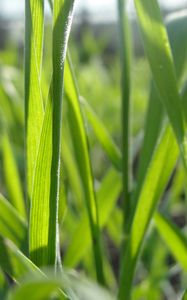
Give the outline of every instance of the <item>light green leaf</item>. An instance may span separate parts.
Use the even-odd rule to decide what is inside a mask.
[[[34,175],[35,163],[37,155],[37,151],[40,137],[43,119],[43,102],[41,90],[41,85],[40,81],[41,77],[42,60],[43,40],[44,16],[44,0],[25,0],[25,68],[25,112],[26,146],[27,175],[27,187],[28,197],[31,198],[33,179]]]

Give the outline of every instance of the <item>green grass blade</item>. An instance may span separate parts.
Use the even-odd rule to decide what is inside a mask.
[[[147,0],[135,0],[135,4],[138,17],[139,25],[141,32],[143,40],[144,47],[149,61],[155,83],[157,88],[160,95],[161,100],[165,107],[170,121],[174,131],[179,144],[184,163],[186,166],[186,140],[184,127],[184,123],[181,105],[181,99],[178,92],[177,83],[174,65],[171,51],[166,30],[163,24],[163,22],[158,4],[156,0],[151,1]]]
[[[128,0],[118,0],[118,23],[119,37],[120,45],[119,43],[120,51],[121,78],[121,103],[122,109],[121,107],[122,113],[121,118],[122,140],[122,168],[123,180],[122,178],[123,184],[123,216],[124,214],[123,230],[124,236],[126,233],[126,224],[129,217],[130,199],[129,194],[130,196],[130,159],[129,161],[130,137],[130,79],[131,56],[130,55],[131,51],[130,30],[128,17],[127,12],[127,6]],[[123,253],[120,254],[123,256]]]
[[[53,299],[55,294],[55,298],[59,300],[63,300],[68,299],[65,295],[61,293],[59,295],[59,290],[60,282],[54,279],[49,279],[46,277],[42,276],[41,278],[39,277],[30,278],[30,280],[27,279],[27,281],[22,283],[19,287],[15,288],[11,295],[10,300],[22,300],[26,299],[30,300]]]
[[[26,147],[27,177],[27,190],[29,198],[31,197],[33,180],[34,175],[35,163],[37,155],[37,151],[40,137],[43,119],[43,102],[42,97],[40,80],[41,76],[43,41],[44,13],[44,0],[25,0],[25,119]]]
[[[167,29],[172,51],[174,61],[175,65],[176,74],[178,79],[181,79],[185,70],[186,65],[187,53],[187,39],[186,35],[187,19],[187,14],[185,11],[182,15],[179,11],[175,13],[171,14],[170,15],[166,20]]]
[[[15,279],[19,282],[20,279],[26,274],[30,272],[32,272],[35,274],[40,274],[41,272],[17,247],[13,244],[10,240],[4,239],[0,236],[0,265],[5,272],[11,277]]]
[[[6,186],[8,191],[9,197],[10,200],[12,204],[20,214],[21,215],[25,218],[26,216],[25,206],[24,201],[23,192],[20,179],[19,174],[16,163],[11,146],[8,135],[6,134],[5,133],[1,141],[2,142],[1,146],[2,148],[3,162],[3,166],[5,177]]]
[[[151,157],[158,139],[164,115],[164,110],[157,90],[153,82],[151,86],[151,91],[150,95],[149,104],[145,126],[145,132],[143,146],[141,153],[140,161],[138,171],[138,181],[140,186],[144,176]],[[178,85],[181,86],[181,80],[184,72],[187,52],[186,50],[187,44],[186,32],[185,27],[186,29],[187,16],[175,13],[168,18],[166,23],[167,27],[168,35],[172,51],[174,62],[177,78]],[[182,102],[184,115],[186,111],[184,105],[184,99]]]
[[[70,184],[73,195],[74,194],[76,201],[77,208],[81,210],[84,203],[83,204],[84,199],[84,195],[78,170],[76,164],[76,162],[74,158],[71,150],[68,144],[68,142],[66,138],[65,139],[63,134],[62,139],[62,154],[63,166],[66,171],[67,176],[69,184]]]
[[[121,179],[119,174],[115,170],[111,169],[107,174],[103,180],[101,184],[100,188],[97,193],[99,215],[100,219],[100,227],[103,228],[106,224],[111,213],[115,206],[117,200],[122,188]],[[75,267],[80,261],[86,252],[88,248],[91,244],[91,240],[88,223],[87,217],[85,212],[82,218],[73,235],[71,241],[71,243],[65,255],[63,262],[66,266],[71,267]],[[84,240],[81,239],[84,234]]]
[[[57,253],[57,232],[58,210],[59,175],[59,162],[61,126],[61,109],[62,95],[63,79],[64,61],[66,53],[66,49],[71,25],[73,5],[74,1],[67,1],[56,0],[54,3],[54,17],[53,40],[53,75],[50,93],[45,114],[38,152],[34,181],[30,215],[30,239],[29,243],[31,259],[38,265],[53,265],[56,263]]]
[[[113,164],[116,169],[120,171],[122,170],[121,164],[121,160],[122,161],[120,152],[118,148],[113,141],[107,130],[100,119],[98,117],[91,107],[85,99],[82,99],[83,107],[85,111],[88,121],[92,127],[94,131],[96,137],[98,141],[105,151],[110,160]]]
[[[155,224],[157,229],[158,230],[160,235],[163,239],[168,247],[170,251],[176,259],[180,264],[183,269],[187,272],[187,240],[186,236],[182,233],[180,229],[169,220],[165,217],[159,213],[156,213],[154,217]]]
[[[15,243],[18,247],[26,249],[27,247],[27,226],[25,220],[18,213],[12,205],[0,194],[0,235],[11,240]]]
[[[137,193],[138,193],[143,181],[145,174],[153,153],[159,137],[161,132],[164,114],[164,110],[162,105],[160,101],[158,93],[154,83],[152,83],[151,87],[151,91],[149,101],[145,125],[144,135],[143,146],[142,145],[140,160],[138,168],[137,183]]]
[[[75,158],[76,158],[80,176],[82,181],[84,196],[86,203],[87,210],[92,239],[94,256],[96,269],[97,279],[101,284],[105,283],[102,265],[102,258],[100,240],[100,234],[97,203],[94,190],[94,186],[93,181],[91,164],[89,154],[88,146],[87,137],[81,110],[79,100],[78,94],[76,86],[71,67],[69,62],[67,61],[65,71],[65,90],[67,98],[68,114],[68,118],[69,126],[72,138],[73,146],[75,150]]]
[[[138,198],[137,205],[134,216],[131,228],[130,235],[127,246],[123,262],[122,270],[120,278],[120,282],[119,299],[129,299],[130,297],[132,281],[133,279],[137,260],[140,254],[141,248],[143,242],[151,220],[153,214],[157,204],[161,196],[168,181],[172,171],[175,165],[178,155],[178,148],[173,135],[171,128],[168,126],[164,132],[158,145],[154,152],[153,156],[151,161],[140,193]]]

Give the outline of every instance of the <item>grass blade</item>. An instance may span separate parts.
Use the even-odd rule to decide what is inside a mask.
[[[40,274],[41,272],[17,247],[13,244],[10,240],[4,239],[0,236],[0,265],[5,272],[11,277],[15,279],[19,282],[20,279],[26,274],[30,272],[32,272],[35,274]]]
[[[147,0],[135,0],[135,4],[138,17],[139,25],[141,32],[143,40],[144,47],[149,61],[155,83],[161,98],[162,102],[165,107],[170,121],[173,129],[177,138],[183,159],[185,165],[186,167],[186,141],[184,123],[181,104],[181,99],[178,92],[176,76],[173,61],[172,55],[166,30],[164,26],[160,11],[158,4],[156,0],[151,1]]]
[[[130,299],[131,287],[135,269],[138,257],[139,257],[142,244],[155,208],[161,196],[168,181],[172,171],[175,165],[178,155],[178,148],[175,141],[173,134],[170,127],[167,127],[163,134],[161,139],[155,151],[149,166],[140,194],[138,198],[137,205],[134,216],[130,232],[130,236],[124,258],[120,280],[119,299]]]
[[[98,117],[91,107],[85,99],[82,99],[83,107],[85,111],[88,121],[92,127],[94,131],[96,137],[98,141],[105,151],[110,160],[116,169],[120,171],[122,170],[121,164],[122,158],[121,160],[121,155],[119,150],[115,143],[113,141],[107,130],[100,119]]]
[[[157,229],[158,230],[160,235],[163,239],[171,252],[176,259],[180,264],[183,269],[187,272],[187,240],[186,236],[182,233],[180,229],[160,213],[156,213],[154,217],[155,224]]]
[[[59,162],[60,150],[61,120],[61,110],[62,94],[63,80],[64,62],[66,54],[66,50],[72,18],[73,5],[74,1],[70,1],[54,0],[54,17],[53,40],[53,77],[44,119],[42,131],[36,164],[30,216],[30,241],[29,243],[31,259],[38,265],[53,265],[56,263],[57,255],[57,239],[58,203],[59,181],[59,170],[60,166]]]
[[[95,195],[93,181],[91,164],[89,154],[87,138],[85,127],[80,106],[78,94],[75,81],[73,76],[73,72],[69,62],[66,63],[65,74],[65,90],[67,98],[68,108],[68,116],[69,126],[72,138],[73,146],[75,150],[75,157],[77,161],[77,165],[79,169],[79,173],[82,181],[84,196],[86,203],[87,210],[92,239],[94,256],[96,269],[97,279],[102,285],[105,282],[104,277],[102,263],[102,258],[100,240],[100,234],[97,203]]]
[[[22,248],[27,249],[27,226],[25,220],[18,213],[12,205],[0,194],[0,235],[11,240],[19,247]]]
[[[2,139],[2,148],[3,160],[5,179],[7,188],[10,200],[12,204],[20,214],[21,215],[22,215],[24,219],[26,216],[25,206],[24,201],[23,193],[21,185],[21,183],[18,171],[14,156],[12,150],[8,135],[5,132]]]
[[[40,137],[43,119],[43,102],[42,97],[40,80],[41,76],[43,41],[44,13],[44,0],[25,0],[25,68],[25,125],[26,143],[27,181],[27,190],[29,198],[31,197],[33,180],[34,175],[35,163],[37,155],[37,151]]]
[[[120,44],[119,45],[120,49],[121,79],[121,99],[122,113],[121,117],[122,139],[122,169],[123,179],[122,177],[123,185],[123,220],[124,218],[123,225],[123,233],[126,237],[126,225],[129,217],[130,199],[129,194],[130,196],[130,181],[129,179],[131,175],[130,170],[129,149],[130,141],[129,136],[130,130],[129,125],[130,127],[130,78],[131,56],[130,58],[131,48],[130,33],[128,16],[127,13],[127,6],[128,0],[118,0],[118,23]],[[122,242],[122,249],[124,246],[124,239]],[[123,252],[122,250],[121,256],[123,256]]]
[[[120,176],[115,170],[111,169],[104,178],[100,188],[97,193],[99,215],[100,221],[100,227],[103,228],[108,220],[112,211],[115,206],[116,202],[121,191],[121,183]],[[88,222],[86,214],[83,214],[82,218],[73,235],[71,241],[71,243],[65,255],[63,262],[66,266],[71,267],[75,267],[80,261],[86,252],[88,248],[91,244],[91,238],[90,238]],[[81,239],[84,234],[84,241]],[[107,191],[110,190],[110,193]]]

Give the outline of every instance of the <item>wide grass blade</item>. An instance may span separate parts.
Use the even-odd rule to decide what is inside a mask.
[[[157,229],[158,230],[160,235],[163,239],[171,252],[176,259],[176,261],[180,263],[181,267],[187,272],[187,238],[178,227],[174,224],[168,219],[159,213],[156,213],[154,217],[155,224]]]
[[[44,0],[25,0],[25,123],[26,145],[26,158],[27,168],[26,172],[27,176],[27,189],[29,200],[31,196],[33,180],[34,175],[35,163],[37,155],[37,151],[40,138],[41,131],[43,119],[43,104],[40,79],[41,79],[42,58],[43,44],[44,13]]]
[[[27,227],[26,222],[18,213],[14,207],[0,194],[0,235],[11,240],[19,247],[25,250],[27,249]]]
[[[168,126],[165,130],[156,149],[155,150],[152,158],[139,195],[135,212],[130,232],[129,239],[124,257],[120,279],[119,299],[130,299],[131,287],[137,260],[140,254],[142,244],[150,223],[153,214],[157,204],[161,196],[168,181],[172,171],[176,163],[178,155],[178,148],[173,135],[171,128]]]
[[[6,185],[9,197],[10,200],[12,204],[20,214],[21,215],[25,218],[26,216],[25,206],[22,188],[18,170],[14,156],[8,135],[5,132],[4,134],[1,141],[2,152],[3,158],[3,163],[5,178]]]
[[[151,1],[147,0],[135,0],[135,4],[138,17],[139,25],[141,32],[143,40],[144,47],[149,61],[155,83],[159,93],[162,102],[165,107],[170,121],[173,129],[175,133],[181,152],[185,166],[187,166],[186,161],[186,141],[185,132],[184,121],[181,104],[181,99],[178,91],[177,82],[173,60],[166,29],[165,29],[158,4],[156,0]]]
[[[64,63],[68,39],[71,26],[74,0],[68,1],[56,0],[54,1],[53,38],[53,73],[52,82],[45,114],[37,157],[33,191],[32,197],[30,217],[30,241],[29,245],[31,258],[38,265],[53,265],[56,263],[57,255],[57,239],[58,205],[59,181],[60,155],[60,147],[62,102],[63,75],[64,71]]]
[[[103,228],[106,224],[111,214],[111,213],[115,206],[117,200],[122,188],[121,179],[120,175],[114,170],[112,168],[107,174],[103,180],[99,189],[97,193],[98,206],[100,222],[100,227]],[[64,257],[63,262],[67,267],[75,267],[81,260],[86,252],[88,248],[91,244],[91,239],[89,230],[89,226],[86,214],[85,212],[82,217],[78,225],[73,234],[70,245]],[[84,240],[81,239],[84,234]],[[107,192],[110,190],[110,193]]]
[[[92,239],[94,256],[96,269],[97,279],[102,285],[105,282],[104,277],[102,265],[102,258],[100,240],[100,234],[97,203],[95,195],[91,164],[89,154],[87,137],[83,118],[80,106],[78,94],[72,68],[70,66],[70,60],[66,63],[65,74],[65,91],[67,99],[67,104],[68,122],[72,138],[73,147],[75,151],[75,157],[77,161],[77,164],[82,183],[84,195],[86,202],[87,211],[88,215]]]

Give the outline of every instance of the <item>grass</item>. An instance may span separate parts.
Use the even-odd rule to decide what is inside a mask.
[[[25,62],[24,73],[16,66],[9,67],[4,65],[0,74],[0,113],[1,117],[0,138],[0,160],[2,164],[0,204],[0,297],[4,299],[19,300],[27,298],[35,300],[48,299],[134,299],[186,299],[187,260],[186,207],[185,197],[186,189],[186,84],[186,31],[178,28],[186,28],[187,16],[179,14],[168,19],[167,24],[163,22],[158,1],[135,0],[135,7],[145,55],[141,61],[134,55],[132,41],[131,24],[128,18],[127,7],[128,1],[117,0],[119,54],[113,58],[113,68],[104,66],[98,49],[89,59],[89,65],[85,66],[83,62],[78,62],[75,53],[77,47],[88,55],[89,51],[81,48],[95,44],[95,38],[86,34],[84,45],[71,47],[68,54],[68,41],[72,23],[74,7],[74,0],[59,0],[49,1],[52,17],[51,29],[45,30],[44,1],[31,0],[25,2]],[[19,81],[23,76],[25,84],[23,92]],[[101,77],[103,84],[94,79],[95,74]],[[51,56],[44,55],[46,46]],[[147,99],[147,105],[137,98]],[[150,81],[150,93],[148,89],[147,77]],[[50,33],[52,38],[44,43]],[[135,69],[140,66],[137,76]],[[24,117],[22,100],[24,97]],[[141,118],[135,118],[139,114],[143,114]],[[72,49],[73,57],[69,56]]]

